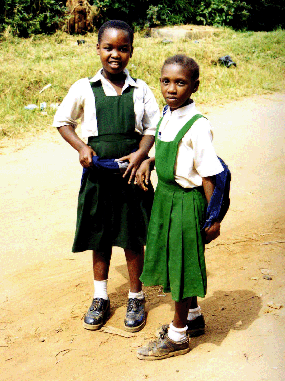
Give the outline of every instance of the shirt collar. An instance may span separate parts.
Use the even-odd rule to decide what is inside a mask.
[[[123,71],[126,76],[126,78],[124,88],[129,87],[127,86],[138,87],[138,85],[130,75],[128,70],[126,69],[123,70]],[[98,82],[98,81],[110,83],[103,77],[102,72],[102,68],[99,70],[98,70],[94,77],[93,76],[90,80],[90,82]]]
[[[182,117],[186,115],[186,114],[189,115],[189,113],[196,113],[196,108],[194,100],[192,103],[187,105],[183,107],[181,107],[171,112],[169,107],[168,106],[167,113],[170,115],[172,115],[176,117]]]

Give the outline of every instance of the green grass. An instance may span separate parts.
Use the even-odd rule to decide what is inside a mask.
[[[166,58],[178,53],[184,53],[194,58],[199,63],[201,70],[201,85],[194,98],[197,104],[208,106],[221,104],[244,97],[281,91],[285,90],[285,31],[279,30],[272,32],[235,32],[231,30],[222,30],[218,35],[196,41],[190,40],[182,40],[167,44],[163,43],[161,39],[145,38],[136,33],[134,45],[134,54],[129,63],[128,68],[132,76],[146,81],[153,91],[161,108],[164,103],[160,91],[159,82],[160,68]],[[83,37],[71,36],[61,33],[51,36],[39,36],[27,39],[21,39],[13,38],[7,33],[0,41],[0,137],[17,138],[47,130],[52,125],[54,110],[48,105],[61,102],[71,84],[80,78],[93,75],[100,67],[100,60],[96,53],[97,36],[93,33]],[[238,64],[236,68],[226,68],[216,64],[218,58],[227,54]],[[23,108],[28,104],[33,103],[39,106],[41,102],[47,102],[48,106],[44,115],[39,110],[29,111]],[[85,44],[78,46],[76,41],[78,38],[87,40]],[[41,93],[40,90],[50,82],[51,87]]]

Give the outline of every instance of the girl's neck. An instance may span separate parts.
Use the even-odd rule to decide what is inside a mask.
[[[184,107],[193,103],[193,100],[189,98],[185,103],[176,109],[173,110],[170,108],[171,111],[179,110],[177,109]]]
[[[123,72],[122,72],[118,74],[112,74],[107,72],[103,70],[102,69],[102,74],[105,79],[113,85],[113,86],[122,88],[124,85],[126,77],[126,74]]]

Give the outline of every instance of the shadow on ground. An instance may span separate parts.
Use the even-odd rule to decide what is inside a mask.
[[[249,290],[237,290],[229,291],[217,290],[210,296],[198,302],[205,317],[206,325],[206,334],[198,338],[192,338],[191,343],[195,346],[202,343],[212,343],[217,345],[221,344],[228,334],[230,330],[245,330],[257,319],[262,305],[261,298],[253,292]],[[146,298],[146,308],[147,312],[157,307],[162,304],[169,304],[171,307],[171,312],[174,312],[174,305],[170,294],[164,294],[161,287],[156,286],[154,287],[144,287]],[[125,277],[126,282],[116,289],[116,292],[110,295],[113,314],[117,308],[126,305],[126,303],[129,287],[128,278],[128,274],[126,265],[116,266],[116,270]]]

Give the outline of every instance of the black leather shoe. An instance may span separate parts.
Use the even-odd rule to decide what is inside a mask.
[[[205,332],[205,322],[204,317],[201,313],[201,315],[197,317],[193,320],[187,320],[187,335],[190,337],[197,337],[204,334]],[[166,335],[168,331],[169,325],[170,324],[165,324],[160,327],[156,332],[156,336],[159,337],[160,333]]]
[[[93,299],[92,303],[87,312],[84,318],[83,326],[85,329],[92,330],[97,330],[101,328],[109,317],[110,315],[110,299],[106,300],[102,298],[96,298],[94,299]]]
[[[145,311],[145,299],[129,298],[128,303],[126,317],[124,321],[125,326],[125,330],[129,331],[130,332],[136,332],[141,330],[145,325],[146,320]]]
[[[193,320],[187,320],[187,327],[188,325],[187,334],[191,337],[197,337],[204,334],[205,332],[205,323],[204,316],[201,314]]]

